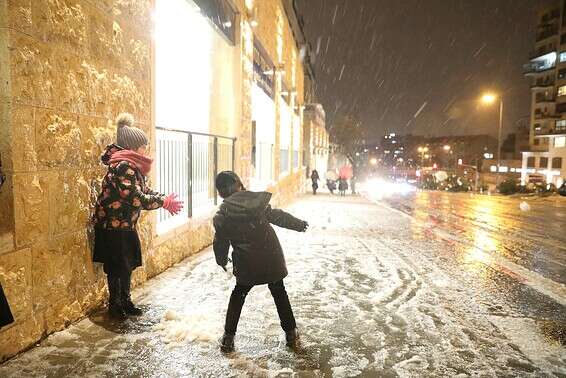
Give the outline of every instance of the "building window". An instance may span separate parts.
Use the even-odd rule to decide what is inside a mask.
[[[552,159],[552,168],[555,169],[561,169],[562,167],[562,158],[560,157],[556,157]]]
[[[558,87],[558,96],[562,96],[566,95],[566,85],[565,85]]]
[[[204,15],[211,20],[211,21],[234,46],[236,37],[236,12],[227,0],[193,0],[199,7]]]
[[[530,168],[535,168],[536,162],[536,157],[532,156],[527,158],[527,167]]]
[[[565,52],[561,52],[559,56],[559,60],[561,63],[566,61],[566,50]]]
[[[566,145],[566,136],[560,136],[562,137],[558,137],[554,138],[554,147],[557,148],[565,147]]]
[[[556,108],[556,113],[560,113],[558,114],[565,113],[566,111],[566,103],[559,103],[558,105],[557,103],[555,110]]]
[[[536,138],[534,140],[534,145],[537,146],[540,144],[540,139]]]
[[[263,47],[257,40],[254,40],[253,69],[254,67],[254,80],[258,85],[261,88],[273,99],[274,87],[275,68],[265,49]]]
[[[539,163],[539,168],[545,168],[545,170],[548,166],[548,157],[541,157]]]
[[[565,79],[566,77],[566,69],[562,69],[558,71],[558,73],[557,78],[560,79]]]

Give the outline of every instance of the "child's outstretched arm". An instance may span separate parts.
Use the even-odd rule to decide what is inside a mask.
[[[136,207],[142,206],[141,207],[146,210],[153,210],[162,207],[166,196],[159,194],[146,194],[141,191],[141,185],[137,181],[136,175],[134,169],[126,162],[121,162],[117,167],[115,179],[116,184],[120,192],[121,197],[125,199]]]
[[[266,214],[267,220],[271,223],[280,227],[300,232],[305,232],[309,226],[307,222],[299,219],[284,211],[279,209],[272,209],[270,205],[266,208]]]

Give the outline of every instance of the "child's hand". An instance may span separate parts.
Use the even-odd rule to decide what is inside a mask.
[[[177,199],[177,194],[173,193],[172,193],[166,197],[163,204],[163,208],[167,210],[171,215],[175,215],[179,213],[183,208],[183,201]]]

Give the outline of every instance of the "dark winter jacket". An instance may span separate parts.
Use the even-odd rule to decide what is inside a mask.
[[[338,187],[340,191],[344,191],[348,189],[348,183],[346,179],[341,179],[340,178]]]
[[[10,310],[10,308],[7,300],[5,296],[1,284],[0,287],[0,328],[4,326],[8,325],[14,322],[14,319]]]
[[[109,163],[112,153],[123,149],[116,145],[109,145],[101,158],[103,164],[108,165],[108,171],[103,180],[101,192],[98,197],[93,220],[95,227],[112,230],[134,230],[138,220],[141,210],[153,210],[162,207],[165,196],[153,191],[147,186],[145,178],[134,164],[126,161],[122,161],[118,163]]]
[[[272,209],[269,203],[272,193],[262,192],[239,191],[233,194],[224,200],[215,216],[213,221],[216,232],[213,245],[217,264],[224,267],[227,263],[229,248],[232,244],[232,257],[235,275],[238,283],[244,285],[257,285],[271,283],[281,280],[288,274],[282,249],[277,236],[270,224],[297,231],[304,231],[306,223],[279,209]]]

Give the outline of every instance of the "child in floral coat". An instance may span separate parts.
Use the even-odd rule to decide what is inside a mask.
[[[141,310],[132,303],[130,292],[132,270],[142,265],[140,240],[136,229],[136,225],[142,210],[154,210],[162,207],[174,215],[182,209],[182,202],[176,199],[175,193],[166,196],[153,191],[146,185],[146,177],[151,169],[152,159],[144,155],[149,141],[142,130],[133,126],[133,118],[130,114],[124,113],[117,117],[117,143],[108,146],[101,159],[103,164],[108,165],[108,171],[103,179],[101,192],[98,197],[93,218],[95,229],[95,244],[93,260],[104,264],[104,271],[107,275],[109,295],[109,313],[112,318],[124,319],[128,315],[141,315]]]

